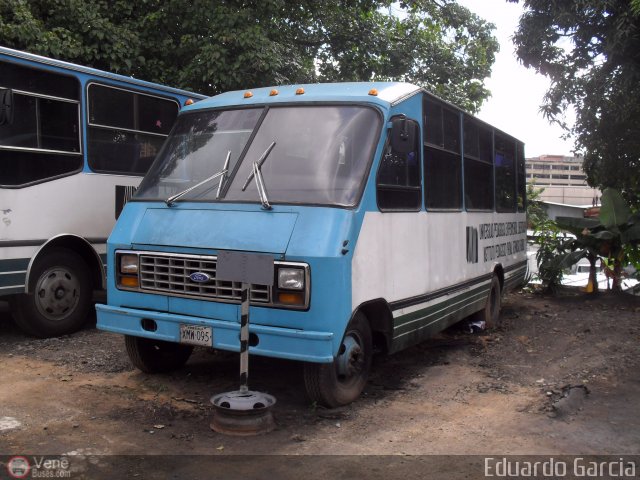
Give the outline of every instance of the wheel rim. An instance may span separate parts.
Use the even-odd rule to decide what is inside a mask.
[[[355,332],[348,332],[344,339],[338,356],[336,360],[336,365],[338,377],[338,381],[343,384],[349,384],[359,379],[364,371],[365,365],[365,353],[362,346],[363,342],[360,336]]]
[[[38,280],[35,291],[35,304],[37,309],[45,318],[55,321],[64,319],[74,311],[80,300],[80,283],[78,278],[69,270],[63,267],[57,266],[45,271]]]

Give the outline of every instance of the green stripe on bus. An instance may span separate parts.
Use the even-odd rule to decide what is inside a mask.
[[[470,301],[474,301],[480,298],[483,299],[488,295],[490,283],[487,285],[463,292],[457,295],[424,308],[401,316],[394,319],[394,330],[399,329],[408,323],[418,319],[423,319],[436,313],[440,310],[446,309],[455,310],[460,304],[464,304]],[[413,325],[410,329],[414,329]]]
[[[19,259],[14,259],[0,260],[0,273],[5,272],[22,271],[26,271],[28,267],[30,260],[29,258],[17,258]]]
[[[399,328],[394,330],[394,340],[415,331],[419,331],[426,330],[422,334],[429,335],[440,331],[450,324],[456,322],[449,322],[444,326],[440,325],[440,322],[451,319],[454,315],[459,317],[457,321],[472,313],[481,309],[487,299],[479,297],[477,299],[472,298],[441,309],[435,309],[425,313],[424,317],[412,323],[406,324]]]
[[[24,293],[25,290],[24,286],[18,286],[16,287],[0,287],[0,296],[13,294]]]
[[[26,278],[26,272],[23,273],[8,273],[4,274],[0,273],[0,288],[13,286],[14,287],[22,287],[22,291],[24,286]]]

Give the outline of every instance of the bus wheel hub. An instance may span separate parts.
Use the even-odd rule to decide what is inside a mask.
[[[78,293],[80,286],[77,279],[73,276],[65,269],[58,267],[54,267],[45,272],[39,279],[36,286],[37,298],[36,305],[41,314],[51,320],[56,320],[62,318],[74,309],[79,300]]]
[[[343,353],[338,356],[337,360],[338,374],[342,377],[348,378],[360,372],[362,369],[364,358],[361,347],[354,337],[347,335],[344,340],[342,346]]]

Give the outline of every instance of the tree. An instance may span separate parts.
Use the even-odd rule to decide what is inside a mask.
[[[388,0],[303,0],[296,2],[281,0],[136,0],[0,0],[0,44],[97,68],[212,94],[228,90],[279,84],[323,81],[396,80],[416,83],[475,113],[489,94],[483,81],[489,74],[498,45],[492,34],[492,26],[452,0],[406,0],[399,3]]]
[[[524,11],[514,38],[517,54],[523,64],[551,78],[551,86],[545,96],[542,111],[547,118],[563,126],[575,139],[577,150],[584,154],[584,166],[588,183],[603,190],[609,187],[618,189],[632,205],[640,206],[640,0],[522,0]],[[569,127],[565,122],[565,114],[572,107],[576,114],[575,126]]]

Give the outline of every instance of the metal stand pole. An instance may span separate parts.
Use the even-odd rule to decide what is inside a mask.
[[[250,284],[242,282],[241,301],[240,344],[240,392],[246,393],[248,390],[248,378],[249,356],[249,312]]]
[[[265,393],[250,391],[248,387],[249,347],[249,317],[250,295],[250,283],[242,282],[240,317],[240,386],[238,391],[225,393],[214,396],[211,401],[215,408],[214,417],[210,427],[215,431],[226,434],[246,436],[269,432],[275,428],[275,424],[271,410],[276,401],[274,397]]]

